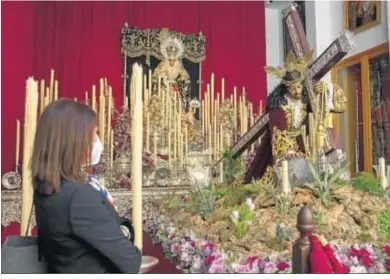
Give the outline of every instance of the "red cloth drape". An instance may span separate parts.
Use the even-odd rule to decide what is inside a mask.
[[[206,61],[202,63],[203,89],[209,81],[210,73],[214,71],[216,80],[216,93],[220,88],[220,78],[225,77],[227,96],[232,92],[233,86],[246,87],[248,99],[258,104],[259,100],[265,100],[266,92],[266,75],[263,69],[265,65],[265,15],[264,2],[260,1],[247,2],[243,1],[231,2],[127,2],[123,1],[103,2],[76,1],[72,2],[53,1],[49,2],[2,2],[2,95],[2,173],[10,170],[14,160],[15,136],[15,118],[23,119],[25,79],[30,75],[49,81],[50,69],[54,68],[59,84],[60,97],[77,97],[83,100],[85,91],[91,92],[92,84],[98,85],[99,77],[106,77],[113,88],[116,105],[123,104],[123,83],[121,77],[123,70],[123,57],[120,51],[120,31],[126,21],[131,25],[141,28],[167,28],[186,33],[196,33],[200,31],[206,36]]]

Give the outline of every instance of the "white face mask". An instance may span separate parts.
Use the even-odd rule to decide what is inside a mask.
[[[91,165],[95,165],[99,163],[101,156],[101,155],[103,151],[103,146],[101,141],[99,136],[93,145],[91,156]]]

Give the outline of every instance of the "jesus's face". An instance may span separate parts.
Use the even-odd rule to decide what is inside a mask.
[[[291,85],[287,88],[289,97],[293,99],[297,99],[297,100],[302,98],[303,85],[300,83],[295,83]]]
[[[169,64],[172,68],[175,64],[175,61],[177,60],[174,59],[169,59]]]

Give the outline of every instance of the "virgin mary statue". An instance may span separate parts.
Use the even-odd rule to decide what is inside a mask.
[[[187,110],[190,99],[190,77],[188,73],[185,69],[182,63],[182,56],[184,52],[184,46],[181,40],[175,37],[170,37],[162,41],[160,49],[164,58],[156,68],[153,73],[152,81],[153,83],[153,92],[156,93],[158,89],[158,79],[160,78],[161,89],[162,94],[168,94],[171,96],[179,95],[181,99],[183,108]]]

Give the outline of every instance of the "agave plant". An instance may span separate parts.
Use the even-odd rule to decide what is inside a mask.
[[[190,198],[187,202],[182,204],[183,207],[192,212],[197,213],[204,219],[211,213],[215,210],[216,206],[217,197],[217,193],[214,189],[214,185],[211,184],[207,187],[200,187],[196,182],[194,190],[190,190]]]
[[[306,184],[305,186],[311,190],[315,196],[321,200],[324,206],[328,207],[329,203],[333,197],[334,191],[346,186],[346,184],[336,185],[337,180],[347,171],[348,165],[335,169],[331,174],[330,169],[330,164],[328,160],[326,160],[324,172],[320,171],[319,167],[314,164],[310,161],[308,161],[308,164],[315,181],[313,185]]]
[[[282,215],[286,215],[290,212],[292,205],[293,200],[293,196],[290,194],[282,193],[278,195],[276,195],[276,210]]]
[[[228,184],[232,184],[235,180],[239,180],[242,174],[242,167],[241,160],[233,158],[231,150],[226,150],[223,154],[224,174],[224,179],[227,183]]]

